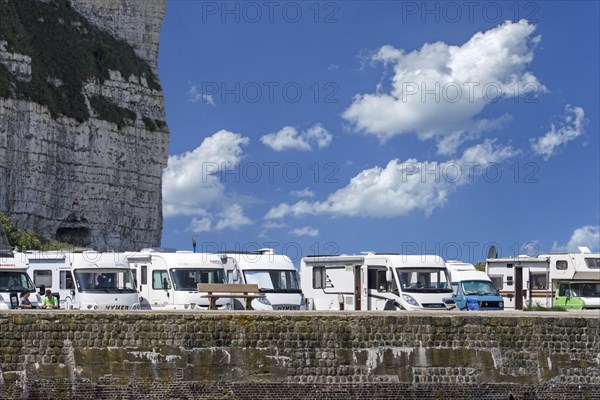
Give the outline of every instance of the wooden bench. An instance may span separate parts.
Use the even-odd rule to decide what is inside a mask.
[[[217,310],[216,301],[220,298],[234,298],[245,299],[245,310],[253,310],[251,303],[253,299],[266,297],[265,295],[259,292],[258,284],[205,284],[199,283],[197,286],[199,292],[207,292],[207,295],[200,296],[209,299],[209,310]]]

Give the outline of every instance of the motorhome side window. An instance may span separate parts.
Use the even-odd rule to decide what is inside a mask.
[[[39,288],[43,286],[44,287],[48,288],[52,287],[52,271],[50,270],[35,270],[33,273],[33,280],[34,286],[38,287]]]
[[[533,290],[546,290],[548,289],[548,285],[547,276],[546,272],[531,272],[530,281],[532,291]]]
[[[368,274],[368,285],[369,289],[377,290],[379,292],[388,292],[394,290],[395,286],[387,282],[386,277],[386,269],[377,269],[373,267],[369,267]]]
[[[318,289],[324,289],[326,286],[326,276],[325,267],[313,267],[313,288]]]
[[[565,260],[557,260],[556,263],[556,269],[559,270],[566,270],[568,267],[568,262]]]
[[[164,289],[168,289],[169,287],[168,271],[166,270],[155,270],[157,271],[153,271],[153,289],[158,289],[156,290]]]
[[[503,290],[503,276],[493,276],[491,275],[489,276],[494,286],[497,290]]]
[[[141,268],[141,283],[142,285],[146,285],[147,283],[147,265],[142,265]]]
[[[600,269],[600,258],[585,258],[585,261],[588,268],[599,269]]]
[[[59,283],[60,289],[73,289],[74,287],[74,283],[71,271],[60,271],[59,279]]]

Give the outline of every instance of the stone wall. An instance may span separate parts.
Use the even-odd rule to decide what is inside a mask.
[[[600,318],[595,314],[432,313],[422,314],[378,312],[309,313],[211,313],[173,312],[117,313],[9,311],[0,315],[0,398],[187,398],[257,399],[275,396],[279,399],[302,399],[429,398],[560,399],[568,395],[569,399],[600,398]]]

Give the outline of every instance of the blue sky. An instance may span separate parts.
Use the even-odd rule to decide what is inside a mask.
[[[598,2],[490,3],[357,1],[321,2],[231,2],[169,1],[161,35],[159,73],[165,95],[167,119],[171,134],[168,165],[163,177],[164,215],[163,246],[191,249],[192,236],[197,238],[198,250],[275,248],[297,261],[302,255],[374,251],[438,254],[473,262],[484,259],[489,244],[497,244],[503,256],[576,249],[578,245],[600,248],[599,39]]]

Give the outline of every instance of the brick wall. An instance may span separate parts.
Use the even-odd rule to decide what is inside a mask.
[[[600,315],[593,313],[441,313],[349,312],[327,313],[182,313],[128,313],[48,311],[42,312],[20,310],[0,313],[0,398],[85,398],[254,399],[262,398],[291,399],[394,399],[404,397],[434,398],[559,399],[600,398]]]

